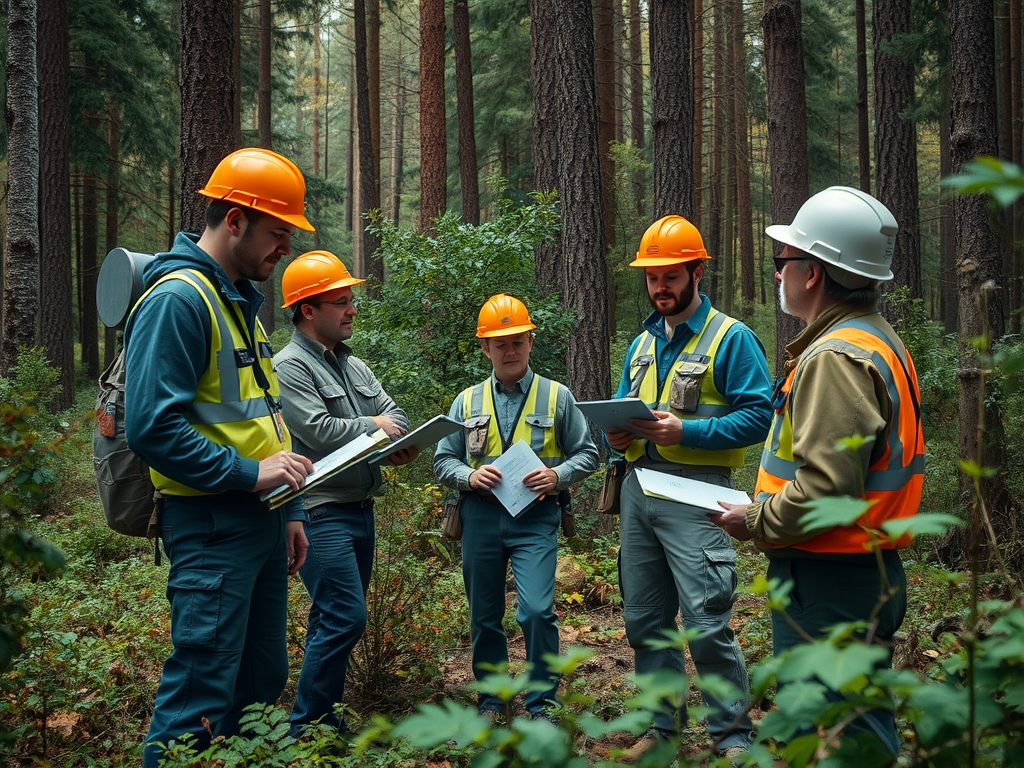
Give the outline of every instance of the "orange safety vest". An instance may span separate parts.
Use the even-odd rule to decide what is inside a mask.
[[[919,510],[924,474],[924,443],[920,412],[920,395],[915,368],[908,352],[902,344],[896,346],[881,330],[862,320],[853,319],[838,323],[811,344],[801,356],[801,362],[832,341],[841,341],[871,353],[872,361],[884,379],[891,406],[891,415],[883,451],[870,465],[865,476],[864,499],[875,502],[855,525],[834,528],[810,539],[790,546],[796,549],[825,553],[865,553],[871,540],[865,528],[877,530],[884,521],[912,516]],[[793,436],[789,398],[802,366],[798,363],[783,381],[774,399],[775,416],[763,450],[755,491],[756,501],[763,501],[781,490],[786,483],[794,480],[799,466],[793,456]],[[888,540],[883,533],[880,537],[883,550],[908,546],[912,542],[909,534],[895,541]],[[761,544],[769,548],[781,545]]]

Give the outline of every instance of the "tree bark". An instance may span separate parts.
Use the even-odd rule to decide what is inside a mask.
[[[953,200],[955,192],[947,188],[939,187],[940,211],[940,312],[945,332],[949,334],[957,333],[958,324],[958,300],[956,250],[953,235]],[[952,163],[950,155],[950,110],[947,102],[941,112],[939,126],[940,178],[946,178],[952,174]],[[948,70],[943,79],[943,92],[948,94],[950,90],[950,77]]]
[[[195,192],[203,187],[217,164],[237,147],[234,143],[239,117],[235,111],[235,90],[237,85],[233,77],[233,68],[224,65],[225,60],[232,61],[236,42],[234,34],[233,3],[214,0],[183,0],[181,5],[180,56],[180,136],[179,141],[181,230],[199,233],[205,228],[206,199]]]
[[[770,167],[772,220],[776,223],[790,224],[799,208],[809,195],[809,173],[807,147],[807,116],[800,0],[766,0],[762,25],[764,30],[768,116],[768,148]],[[776,297],[776,372],[781,373],[785,361],[785,344],[798,333],[803,324],[800,320],[782,312]],[[781,244],[773,243],[776,256],[781,250]]]
[[[689,218],[693,216],[692,201],[693,182],[692,175],[693,150],[692,137],[693,114],[691,49],[692,45],[692,4],[677,0],[650,0],[650,29],[652,97],[653,190],[653,216],[655,220],[669,214],[675,214]]]
[[[693,139],[693,202],[694,224],[698,230],[703,232],[704,204],[704,176],[703,172],[704,156],[705,103],[704,92],[705,87],[704,26],[704,0],[694,0],[694,25],[693,66],[694,90],[693,94],[694,106]]]
[[[462,217],[465,222],[475,225],[480,224],[480,210],[473,96],[473,84],[468,5],[468,0],[453,0],[453,44],[455,59],[455,71],[458,137],[458,148],[462,210]]]
[[[273,13],[270,0],[259,0],[259,41],[258,120],[258,136],[259,146],[266,149],[272,149],[272,67],[273,50],[272,39]],[[264,301],[258,312],[259,318],[268,334],[275,331],[276,301],[276,288],[273,274],[268,280],[259,282],[258,288],[264,297]]]
[[[565,310],[580,319],[569,339],[567,350],[568,386],[582,400],[607,398],[610,388],[609,332],[606,319],[607,273],[605,260],[606,246],[602,219],[603,197],[598,140],[598,110],[596,89],[594,24],[590,0],[562,0],[556,7],[556,44],[557,70],[561,75],[558,85],[557,136],[559,150],[558,165],[559,188],[562,196],[562,236],[563,254],[561,274],[562,297]]]
[[[82,205],[82,250],[80,280],[82,288],[80,299],[82,308],[81,331],[81,356],[87,375],[91,379],[96,379],[100,374],[98,343],[98,317],[96,301],[96,291],[98,271],[98,190],[100,183],[100,176],[91,172],[85,172],[83,182]]]
[[[420,0],[420,101],[421,161],[421,205],[419,226],[421,231],[428,232],[433,230],[433,220],[442,214],[446,207],[447,192],[445,91],[444,82],[444,47],[445,29],[444,0]]]
[[[615,139],[615,98],[614,21],[613,0],[594,0],[596,58],[595,67],[599,113],[599,146],[603,188],[607,193],[604,197],[602,217],[604,223],[606,247],[610,249],[614,246],[615,203],[613,194],[615,175],[615,165],[610,152],[612,143]]]
[[[59,371],[58,383],[61,389],[54,397],[53,408],[60,410],[70,407],[74,399],[74,344],[72,255],[71,238],[69,84],[69,54],[67,0],[41,0],[38,11],[39,145],[48,149],[40,155],[39,192],[39,246],[40,274],[47,276],[45,299],[40,301],[39,312],[40,340],[50,365]]]
[[[912,105],[915,97],[913,63],[886,49],[895,37],[908,34],[911,30],[910,0],[888,0],[873,3],[875,139],[877,197],[894,215],[899,225],[895,255],[892,264],[894,280],[886,285],[887,292],[905,285],[912,299],[922,298],[916,130],[915,124],[901,115]],[[892,321],[901,312],[887,303],[886,313]]]
[[[531,26],[532,136],[532,148],[534,167],[534,189],[548,193],[556,189],[562,194],[559,184],[558,92],[560,76],[556,53],[556,15],[554,5],[546,0],[530,0]],[[536,283],[543,290],[558,290],[561,278],[561,238],[560,233],[551,244],[534,246]]]
[[[3,249],[3,332],[0,347],[0,369],[8,372],[16,362],[19,346],[35,347],[38,343],[39,277],[40,244],[39,239],[39,115],[36,34],[37,24],[36,0],[9,0],[7,8],[6,108],[5,113],[7,148],[7,218]]]
[[[321,169],[320,140],[320,128],[321,116],[320,112],[321,88],[321,65],[322,53],[320,15],[319,3],[314,3],[312,10],[314,14],[313,33],[313,97],[311,107],[312,129],[311,133],[312,153],[312,169],[313,175],[319,177]],[[319,242],[315,246],[319,248]]]
[[[404,80],[404,69],[402,61],[401,40],[399,40],[396,70],[396,107],[393,121],[392,140],[391,174],[392,182],[392,200],[389,213],[391,218],[397,223],[400,219],[402,187],[404,171],[404,134],[405,124],[406,94]]]
[[[1005,311],[1000,290],[994,288],[1001,279],[1000,237],[991,224],[986,198],[978,195],[958,196],[953,201],[959,296],[960,379],[959,454],[962,460],[978,461],[980,443],[982,465],[990,467],[1003,467],[1003,439],[1000,410],[997,402],[986,402],[982,421],[979,404],[988,399],[989,389],[982,390],[981,363],[971,340],[984,335],[992,342],[1005,333]],[[997,149],[997,121],[995,104],[991,96],[996,86],[993,4],[962,0],[950,0],[951,140],[952,172],[959,173],[964,164],[981,155],[994,155]],[[1013,530],[1003,473],[982,481],[981,495],[999,539],[1007,543],[1006,534]],[[961,472],[960,491],[969,507],[974,483]],[[991,556],[984,545],[979,555],[984,566]],[[959,561],[966,560],[964,546]]]
[[[629,0],[630,61],[629,66],[630,94],[630,137],[634,147],[641,150],[645,148],[645,118],[644,111],[642,26],[639,0]],[[638,170],[633,181],[636,191],[636,215],[639,221],[644,217],[644,203],[647,188],[646,175],[643,170]]]
[[[1019,166],[1024,162],[1022,155],[1022,145],[1024,145],[1024,90],[1022,64],[1021,0],[1010,0],[1010,64],[1011,74],[1010,95],[1010,110],[1012,115],[1011,134],[1011,160]],[[1012,207],[1013,222],[1012,226],[1013,242],[1012,284],[1009,293],[1012,307],[1019,308],[1024,305],[1024,245],[1024,205],[1019,198]],[[1021,312],[1012,312],[1010,320],[1010,332],[1017,335],[1021,334],[1022,328]]]
[[[871,149],[869,129],[868,98],[867,67],[866,22],[865,0],[855,0],[855,15],[857,58],[857,104],[858,126],[858,149],[860,189],[870,195],[871,189]]]
[[[119,231],[119,214],[118,207],[120,159],[120,107],[112,98],[108,98],[108,110],[109,114],[107,135],[108,151],[108,168],[106,184],[105,215],[105,241],[104,256],[117,246]],[[105,369],[112,363],[115,356],[116,330],[104,325],[104,345],[103,368]]]

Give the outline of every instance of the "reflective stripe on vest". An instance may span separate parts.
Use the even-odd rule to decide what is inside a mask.
[[[520,440],[526,442],[547,467],[554,467],[564,462],[564,457],[555,439],[555,419],[558,391],[560,384],[535,374],[508,445],[513,445]],[[464,419],[485,415],[492,416],[488,426],[485,452],[483,456],[467,457],[467,463],[475,469],[493,462],[504,452],[496,411],[494,406],[492,381],[488,380],[463,391],[463,409]]]
[[[828,341],[838,340],[869,353],[885,384],[892,408],[886,443],[880,457],[871,463],[865,476],[865,499],[875,502],[857,525],[833,529],[792,547],[817,552],[864,552],[871,539],[863,527],[874,529],[887,520],[913,516],[919,507],[924,471],[924,443],[920,415],[920,396],[913,362],[902,345],[894,345],[879,329],[864,321],[850,320],[837,324],[813,342],[803,354],[803,359]],[[790,371],[781,387],[786,396],[783,405],[777,409],[762,454],[754,499],[763,501],[780,491],[786,483],[795,480],[798,466],[792,454],[793,444],[790,395],[801,369],[799,364]],[[908,546],[911,540],[908,536],[896,541],[882,541],[883,549]]]
[[[234,447],[242,457],[259,461],[281,450],[291,450],[291,436],[283,426],[284,441],[278,439],[275,425],[263,392],[249,368],[257,363],[261,366],[270,385],[270,394],[278,401],[280,396],[278,383],[273,367],[269,339],[258,318],[255,327],[255,343],[259,358],[248,365],[240,365],[241,357],[249,347],[237,323],[228,318],[228,312],[235,312],[237,318],[241,319],[236,306],[226,304],[207,277],[196,270],[185,270],[162,277],[150,290],[168,280],[180,280],[194,287],[210,312],[209,359],[197,385],[195,401],[184,411],[184,416],[196,431],[216,444]],[[207,493],[189,487],[150,469],[153,484],[161,493],[180,496],[199,496]]]
[[[641,336],[630,362],[631,381],[639,377],[638,387],[634,384],[635,391],[629,395],[639,397],[654,410],[669,411],[682,420],[705,419],[724,416],[732,412],[731,406],[715,386],[714,377],[715,358],[726,333],[737,321],[711,307],[703,328],[690,339],[678,354],[659,391],[656,355],[656,338],[646,330]],[[646,450],[651,459],[689,465],[739,467],[743,465],[745,449],[708,450],[681,446],[660,446],[636,439],[627,449],[625,457],[632,462],[641,458]],[[672,383],[677,371],[687,363],[707,357],[710,361],[701,379],[700,392],[695,412],[685,413],[671,408]],[[647,363],[644,371],[634,370],[639,364]]]

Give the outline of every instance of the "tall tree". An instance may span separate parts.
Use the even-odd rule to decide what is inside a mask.
[[[987,286],[1002,284],[1001,240],[991,223],[986,200],[981,195],[957,196],[953,203],[959,298],[960,373],[959,454],[962,460],[976,461],[979,454],[979,436],[983,428],[988,431],[981,452],[983,466],[1000,467],[1003,463],[1003,439],[1000,409],[982,389],[981,364],[972,340],[985,334],[993,342],[1005,333],[1005,310],[1002,291]],[[996,85],[993,4],[964,0],[950,0],[951,120],[951,158],[954,174],[975,157],[996,154],[998,129],[993,95]],[[981,481],[981,493],[998,538],[1015,523],[1008,509],[1003,475]],[[965,502],[971,498],[974,480],[961,472],[960,491]],[[967,547],[958,553],[963,563]],[[971,527],[980,531],[980,520]]]
[[[121,113],[119,103],[109,98],[107,129],[108,157],[106,181],[104,254],[109,253],[118,243],[120,219],[119,214],[119,190],[121,173],[120,132]],[[103,364],[104,370],[112,363],[115,356],[116,329],[104,326],[104,351]]]
[[[594,0],[596,54],[595,65],[599,114],[599,149],[601,160],[603,188],[610,192],[613,188],[616,171],[610,148],[615,138],[616,116],[615,110],[616,90],[614,43],[614,17],[613,0]],[[614,246],[615,219],[614,210],[614,197],[611,193],[604,195],[604,206],[602,217],[605,228],[605,242],[609,249]]]
[[[180,98],[180,136],[179,141],[181,230],[201,233],[205,224],[205,199],[196,194],[222,159],[236,148],[234,141],[240,116],[235,112],[235,90],[238,86],[233,77],[233,67],[224,65],[234,57],[233,3],[216,0],[181,0],[180,66],[179,84]]]
[[[867,61],[866,26],[865,0],[855,0],[855,16],[857,56],[857,104],[858,126],[858,150],[860,189],[870,194],[871,190],[871,161],[868,104]]]
[[[72,299],[73,284],[72,275],[70,175],[69,80],[69,57],[67,0],[40,0],[38,12],[39,146],[48,148],[40,156],[39,191],[39,243],[40,273],[46,276],[46,298],[39,306],[40,340],[50,364],[58,370],[60,391],[52,402],[57,409],[69,408],[74,398],[74,365]]]
[[[6,100],[5,117],[7,148],[7,218],[3,249],[3,331],[0,346],[0,368],[8,372],[15,363],[20,346],[36,347],[39,300],[39,132],[37,56],[36,45],[37,9],[35,0],[9,0],[7,17]]]
[[[693,201],[694,223],[699,231],[703,231],[702,221],[705,211],[703,200],[704,195],[703,184],[705,101],[704,95],[705,81],[704,30],[704,0],[693,0],[694,6],[693,60],[694,100],[693,143]]]
[[[894,279],[887,288],[907,287],[911,298],[920,298],[922,294],[921,273],[921,250],[918,209],[919,203],[916,126],[906,115],[915,98],[913,64],[899,47],[911,30],[910,0],[889,0],[873,3],[874,93],[875,117],[875,150],[878,199],[891,210],[899,225],[895,257],[892,264]],[[887,313],[892,315],[895,309],[889,306]]]
[[[390,172],[392,181],[390,216],[396,223],[400,220],[402,185],[404,170],[404,145],[406,98],[406,91],[404,79],[404,64],[402,60],[401,38],[399,38],[395,80],[396,88],[396,101],[392,133],[392,151]]]
[[[742,315],[745,320],[752,316],[754,300],[754,263],[753,220],[749,171],[748,108],[744,11],[743,0],[732,0],[731,6],[732,26],[732,67],[734,75],[734,133],[733,152],[736,181],[736,206],[738,237],[740,251]]]
[[[1024,71],[1022,67],[1022,31],[1021,18],[1022,0],[1010,0],[1010,66],[1011,74],[1009,110],[1012,116],[1011,133],[1011,160],[1019,166],[1024,162],[1024,97]],[[1013,223],[1012,227],[1014,248],[1010,296],[1011,306],[1019,308],[1024,304],[1024,203],[1019,200],[1013,205]],[[1022,329],[1022,312],[1012,312],[1011,317],[1011,332],[1019,336]]]
[[[653,218],[657,219],[671,213],[691,218],[693,190],[692,167],[693,83],[690,57],[692,45],[692,3],[675,0],[650,0],[650,32],[652,100],[653,190]]]
[[[567,353],[568,385],[583,401],[608,397],[610,386],[609,332],[606,319],[607,274],[602,216],[603,194],[598,141],[598,110],[596,88],[594,22],[590,0],[564,0],[556,4],[556,44],[557,70],[560,74],[557,95],[558,184],[562,205],[562,248],[561,281],[563,306],[580,320],[568,340]]]
[[[468,0],[453,0],[453,45],[455,58],[457,119],[458,127],[458,148],[463,221],[477,225],[480,221],[480,210],[473,96],[473,82],[470,38]]]
[[[445,210],[447,194],[446,181],[447,174],[446,159],[447,152],[445,106],[444,65],[445,23],[444,0],[420,0],[420,126],[421,190],[420,231],[430,231],[433,227],[431,222]]]
[[[530,0],[532,107],[532,150],[534,165],[534,186],[536,190],[548,192],[559,188],[558,89],[560,78],[556,53],[556,15],[554,5],[546,0]],[[535,273],[538,285],[552,289],[558,288],[560,281],[560,236],[551,243],[535,245]]]
[[[763,18],[768,115],[768,150],[770,166],[772,220],[776,223],[791,223],[798,209],[809,195],[807,142],[806,101],[800,0],[766,0]],[[800,329],[801,321],[784,313],[776,301],[776,371],[781,372],[785,356],[785,345]],[[782,249],[775,243],[776,252]]]
[[[354,7],[356,61],[356,104],[358,116],[359,180],[360,214],[372,209],[380,209],[380,189],[378,180],[379,166],[374,150],[374,127],[372,123],[372,105],[370,99],[369,53],[367,47],[367,22],[365,0],[355,0]],[[379,237],[368,230],[364,222],[355,223],[356,231],[360,233],[362,267],[361,276],[375,278],[376,284],[371,284],[371,291],[376,291],[384,279],[383,262],[378,253]],[[379,120],[376,128],[379,132]]]
[[[272,42],[273,14],[270,0],[259,0],[258,21],[259,25],[258,96],[257,114],[258,124],[258,145],[265,149],[272,149],[272,74],[273,46]],[[259,318],[268,333],[273,333],[275,329],[276,305],[276,288],[274,275],[268,279],[259,283],[259,289],[265,299],[259,310]]]

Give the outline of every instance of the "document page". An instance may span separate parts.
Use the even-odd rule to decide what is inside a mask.
[[[636,468],[637,478],[645,495],[695,506],[717,512],[723,512],[717,501],[738,504],[751,504],[750,498],[745,492],[695,480],[687,477],[681,477],[648,469]]]
[[[313,470],[305,479],[305,483],[297,491],[293,491],[286,485],[282,485],[261,495],[261,499],[267,501],[271,509],[278,507],[296,496],[301,495],[324,480],[362,460],[371,451],[383,443],[389,442],[384,430],[379,429],[372,433],[364,433],[322,459],[314,463]]]
[[[435,444],[440,440],[464,428],[463,423],[452,419],[444,415],[438,415],[396,441],[376,451],[367,457],[368,463],[373,464],[379,463],[398,451],[407,448],[415,448],[421,451]]]
[[[502,482],[492,491],[499,501],[503,504],[512,516],[516,517],[540,495],[529,490],[522,481],[525,476],[536,469],[544,468],[544,464],[524,441],[519,440],[491,464],[502,472]]]
[[[658,420],[649,407],[641,400],[637,398],[621,398],[619,399],[576,402],[576,407],[581,411],[600,429],[604,432],[615,431],[630,431],[629,419]]]

